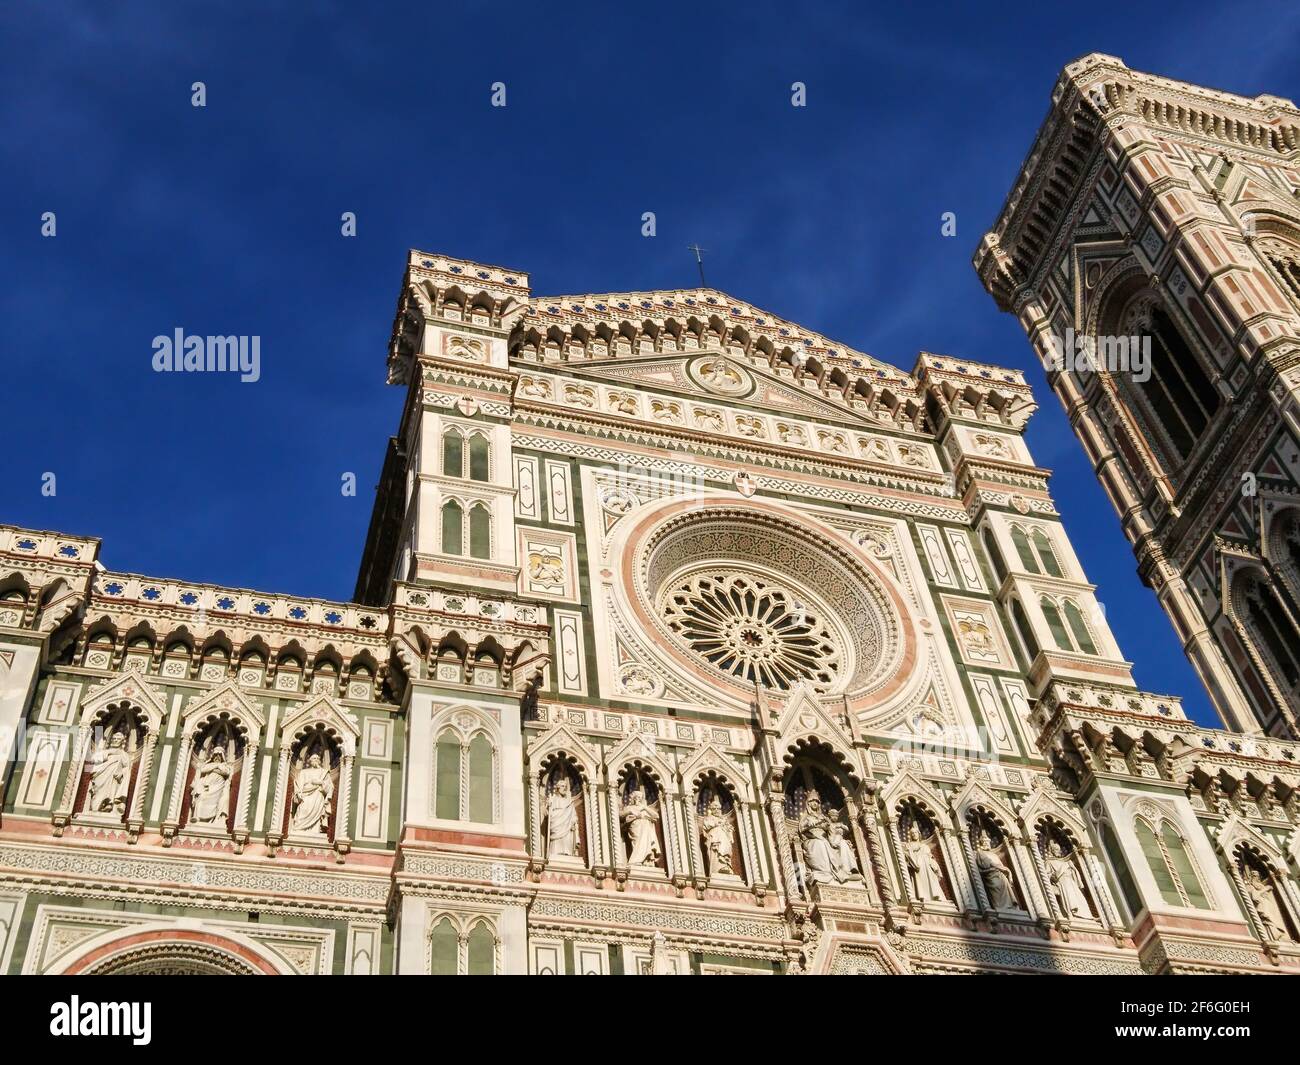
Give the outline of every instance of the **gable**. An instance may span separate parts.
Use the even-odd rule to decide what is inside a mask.
[[[857,422],[866,425],[879,425],[878,421],[856,411],[846,403],[829,401],[768,369],[718,352],[688,351],[669,355],[623,357],[602,362],[563,363],[563,373],[576,378],[623,385],[634,390],[649,389],[716,403],[753,407],[777,414],[798,415],[821,420]]]

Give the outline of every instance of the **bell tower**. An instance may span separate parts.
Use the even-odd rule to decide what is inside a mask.
[[[1140,576],[1158,595],[1225,724],[1236,730],[1300,736],[1300,113],[1292,102],[1271,96],[1247,98],[1134,71],[1114,57],[1093,53],[1066,67],[1053,90],[1050,111],[995,225],[973,258],[981,279],[1000,307],[1020,319],[1133,545]]]

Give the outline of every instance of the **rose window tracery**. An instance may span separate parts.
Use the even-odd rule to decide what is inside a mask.
[[[784,690],[803,678],[822,690],[832,687],[841,674],[843,656],[842,639],[806,595],[801,596],[771,579],[735,571],[705,570],[675,582],[664,594],[661,609],[666,624],[696,653],[716,667],[752,684]]]
[[[817,527],[766,512],[760,507],[725,504],[694,507],[658,522],[652,518],[633,528],[628,550],[635,562],[629,569],[630,591],[644,608],[644,621],[662,636],[662,648],[699,677],[704,672],[740,691],[789,691],[804,682],[823,694],[863,698],[892,684],[908,661],[909,636],[895,604],[863,552],[821,533]]]

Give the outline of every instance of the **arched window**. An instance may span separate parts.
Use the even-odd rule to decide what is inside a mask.
[[[490,455],[488,439],[480,433],[473,433],[469,439],[469,475],[472,480],[485,482],[490,480]]]
[[[1220,406],[1221,398],[1198,357],[1164,309],[1148,298],[1143,298],[1125,314],[1123,331],[1150,341],[1150,372],[1144,381],[1133,375],[1133,381],[1172,445],[1178,459],[1184,460],[1192,451]]]
[[[1135,820],[1135,832],[1162,899],[1168,905],[1202,908],[1210,907],[1181,835],[1170,821],[1163,819],[1158,833],[1143,817]]]
[[[1038,574],[1040,570],[1033,554],[1024,528],[1018,525],[1012,525],[1010,530],[1013,543],[1018,555],[1023,569],[1030,573]]]
[[[464,439],[459,430],[450,427],[444,431],[442,439],[443,476],[460,478],[464,476]]]
[[[1064,615],[1077,646],[1083,653],[1094,655],[1098,653],[1096,646],[1090,635],[1081,610],[1073,600],[1066,599],[1063,604]]]
[[[441,513],[442,525],[442,551],[446,554],[459,555],[463,553],[463,511],[459,503],[454,500],[447,500],[443,505]]]
[[[481,559],[491,558],[491,517],[487,506],[481,503],[475,503],[470,507],[469,526],[469,552],[471,557]]]
[[[1074,650],[1059,610],[1055,602],[1044,595],[1040,600],[1040,607],[1054,642],[1059,649],[1069,651]]]
[[[1278,597],[1277,590],[1269,582],[1252,573],[1246,578],[1248,582],[1244,595],[1245,620],[1249,628],[1263,644],[1276,664],[1276,668],[1280,675],[1277,680],[1284,689],[1294,690],[1300,682],[1300,637]]]
[[[444,917],[436,923],[430,937],[431,943],[431,971],[433,975],[458,975],[459,939],[457,928],[450,918]]]
[[[491,824],[494,820],[494,789],[493,748],[486,735],[478,732],[470,743],[468,752],[469,772],[468,821]]]
[[[468,740],[450,724],[439,734],[435,747],[434,813],[437,819],[492,824],[495,820],[495,752],[490,738],[481,730]]]
[[[1183,898],[1175,882],[1170,865],[1166,860],[1159,839],[1153,829],[1143,820],[1138,820],[1135,824],[1135,831],[1143,854],[1147,861],[1162,899],[1166,904],[1183,905]]]
[[[472,976],[479,975],[495,975],[496,939],[487,921],[479,920],[471,929],[467,942],[467,973]]]
[[[1043,530],[1037,528],[1033,530],[1031,538],[1044,572],[1053,577],[1061,578],[1063,574],[1049,538]]]
[[[1122,896],[1128,908],[1130,915],[1136,915],[1142,908],[1141,899],[1131,872],[1125,859],[1123,851],[1108,821],[1103,821],[1100,827],[1103,848],[1109,860],[1108,864],[1116,879]]]
[[[1000,583],[1006,579],[1008,572],[1005,561],[993,535],[992,530],[986,527],[983,531],[982,536],[983,542],[995,573]]]
[[[1039,647],[1027,617],[1021,604],[1018,600],[1013,599],[1010,604],[1013,621],[1022,643],[1027,657],[1031,660],[1035,658],[1039,651]]]
[[[439,735],[436,746],[435,777],[435,817],[446,820],[460,820],[460,785],[461,743],[459,735],[449,727]]]
[[[1185,842],[1172,823],[1166,820],[1162,827],[1162,838],[1167,852],[1190,905],[1199,908],[1208,908],[1209,905],[1187,850]]]

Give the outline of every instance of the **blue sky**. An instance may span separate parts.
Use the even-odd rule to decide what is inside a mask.
[[[407,247],[526,269],[539,295],[695,285],[687,242],[705,246],[709,284],[909,370],[919,348],[1028,369],[1042,405],[1028,433],[1037,461],[1057,471],[1051,488],[1141,686],[1184,696],[1197,719],[1213,720],[1205,697],[1153,595],[1138,582],[1130,549],[1019,329],[983,292],[968,260],[1000,206],[1044,113],[1059,68],[1091,50],[1118,55],[1131,66],[1238,92],[1300,98],[1300,11],[1292,4],[1187,4],[1157,19],[1122,6],[777,4],[517,5],[470,0],[460,5],[8,4],[0,15],[0,347],[6,403],[0,426],[0,521],[102,537],[104,564],[115,569],[303,595],[350,598],[385,442],[396,426],[402,391],[384,386],[384,356]],[[151,338],[179,327],[197,334],[258,334],[262,339],[262,381],[151,372]],[[341,212],[357,213],[358,237],[340,237]],[[489,107],[490,85],[506,83],[508,107]],[[807,108],[789,105],[793,81],[807,84]],[[640,236],[642,212],[657,213],[658,236]],[[207,108],[190,106],[192,82],[207,84]],[[57,213],[57,237],[39,235],[44,211]],[[957,237],[939,235],[944,211],[957,213]],[[357,497],[339,493],[342,472],[357,473]],[[57,474],[57,496],[40,494],[43,473]]]

